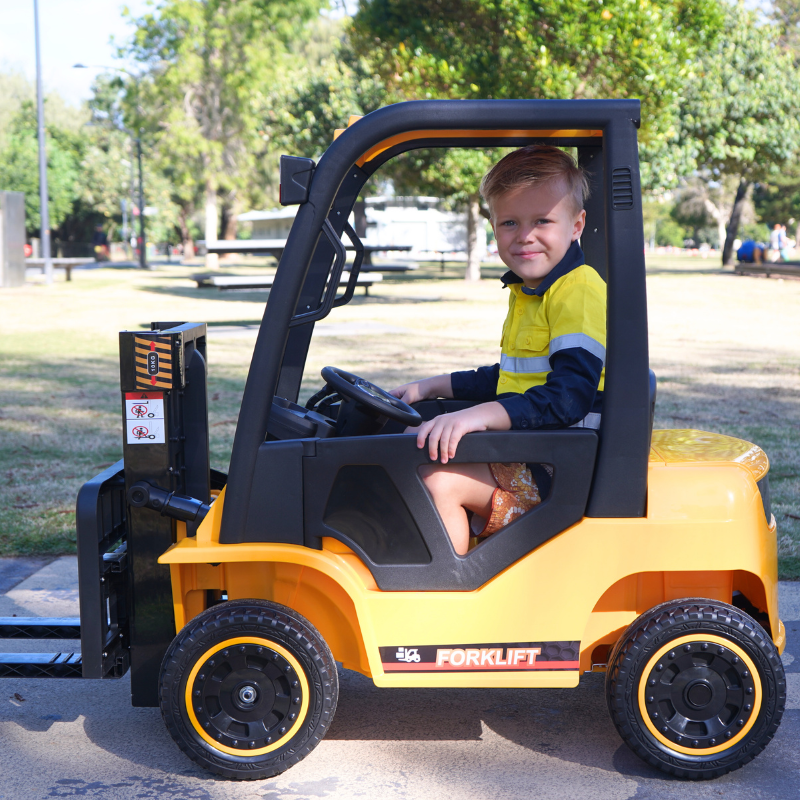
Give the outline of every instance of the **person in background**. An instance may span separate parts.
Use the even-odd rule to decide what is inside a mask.
[[[764,262],[766,248],[764,244],[758,243],[751,239],[744,241],[737,251],[737,257],[740,262],[760,264]]]
[[[781,251],[785,249],[786,238],[785,227],[779,223],[775,223],[770,234],[768,260],[772,262],[778,261],[781,257]]]
[[[94,251],[96,261],[105,261],[109,260],[109,255],[108,238],[101,224],[96,224],[91,243]]]

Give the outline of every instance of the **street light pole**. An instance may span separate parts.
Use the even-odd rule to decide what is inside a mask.
[[[139,260],[140,268],[147,269],[146,256],[145,216],[144,194],[143,187],[142,153],[141,148],[141,129],[140,136],[136,137],[137,155],[139,178],[139,227],[140,231],[139,238]]]
[[[53,284],[53,267],[51,253],[47,174],[47,161],[45,135],[44,104],[41,70],[38,0],[34,0],[37,88],[37,115],[39,162],[40,199],[40,235],[43,259],[46,284]]]

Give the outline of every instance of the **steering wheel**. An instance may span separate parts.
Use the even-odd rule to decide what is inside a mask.
[[[419,413],[407,404],[379,387],[359,377],[337,368],[328,366],[322,369],[321,376],[328,386],[342,396],[353,400],[357,403],[370,409],[375,413],[409,426],[416,426],[422,424],[422,418]]]

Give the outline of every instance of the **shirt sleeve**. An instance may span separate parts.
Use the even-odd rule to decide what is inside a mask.
[[[462,371],[451,373],[451,382],[454,399],[487,402],[497,400],[497,389],[499,374],[499,363],[491,366],[481,367],[475,370]]]
[[[592,410],[603,365],[601,359],[581,348],[571,348],[559,351],[550,357],[552,369],[543,385],[532,387],[522,394],[507,394],[496,398],[503,406],[510,417],[512,430],[565,428],[579,422]]]

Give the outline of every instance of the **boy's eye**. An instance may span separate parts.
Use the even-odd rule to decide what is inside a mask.
[[[543,225],[548,224],[552,221],[543,217],[542,219],[538,219],[536,222],[537,225]]]
[[[503,222],[502,221],[501,226],[508,227],[514,226],[516,224],[515,221],[511,220],[507,220]]]

